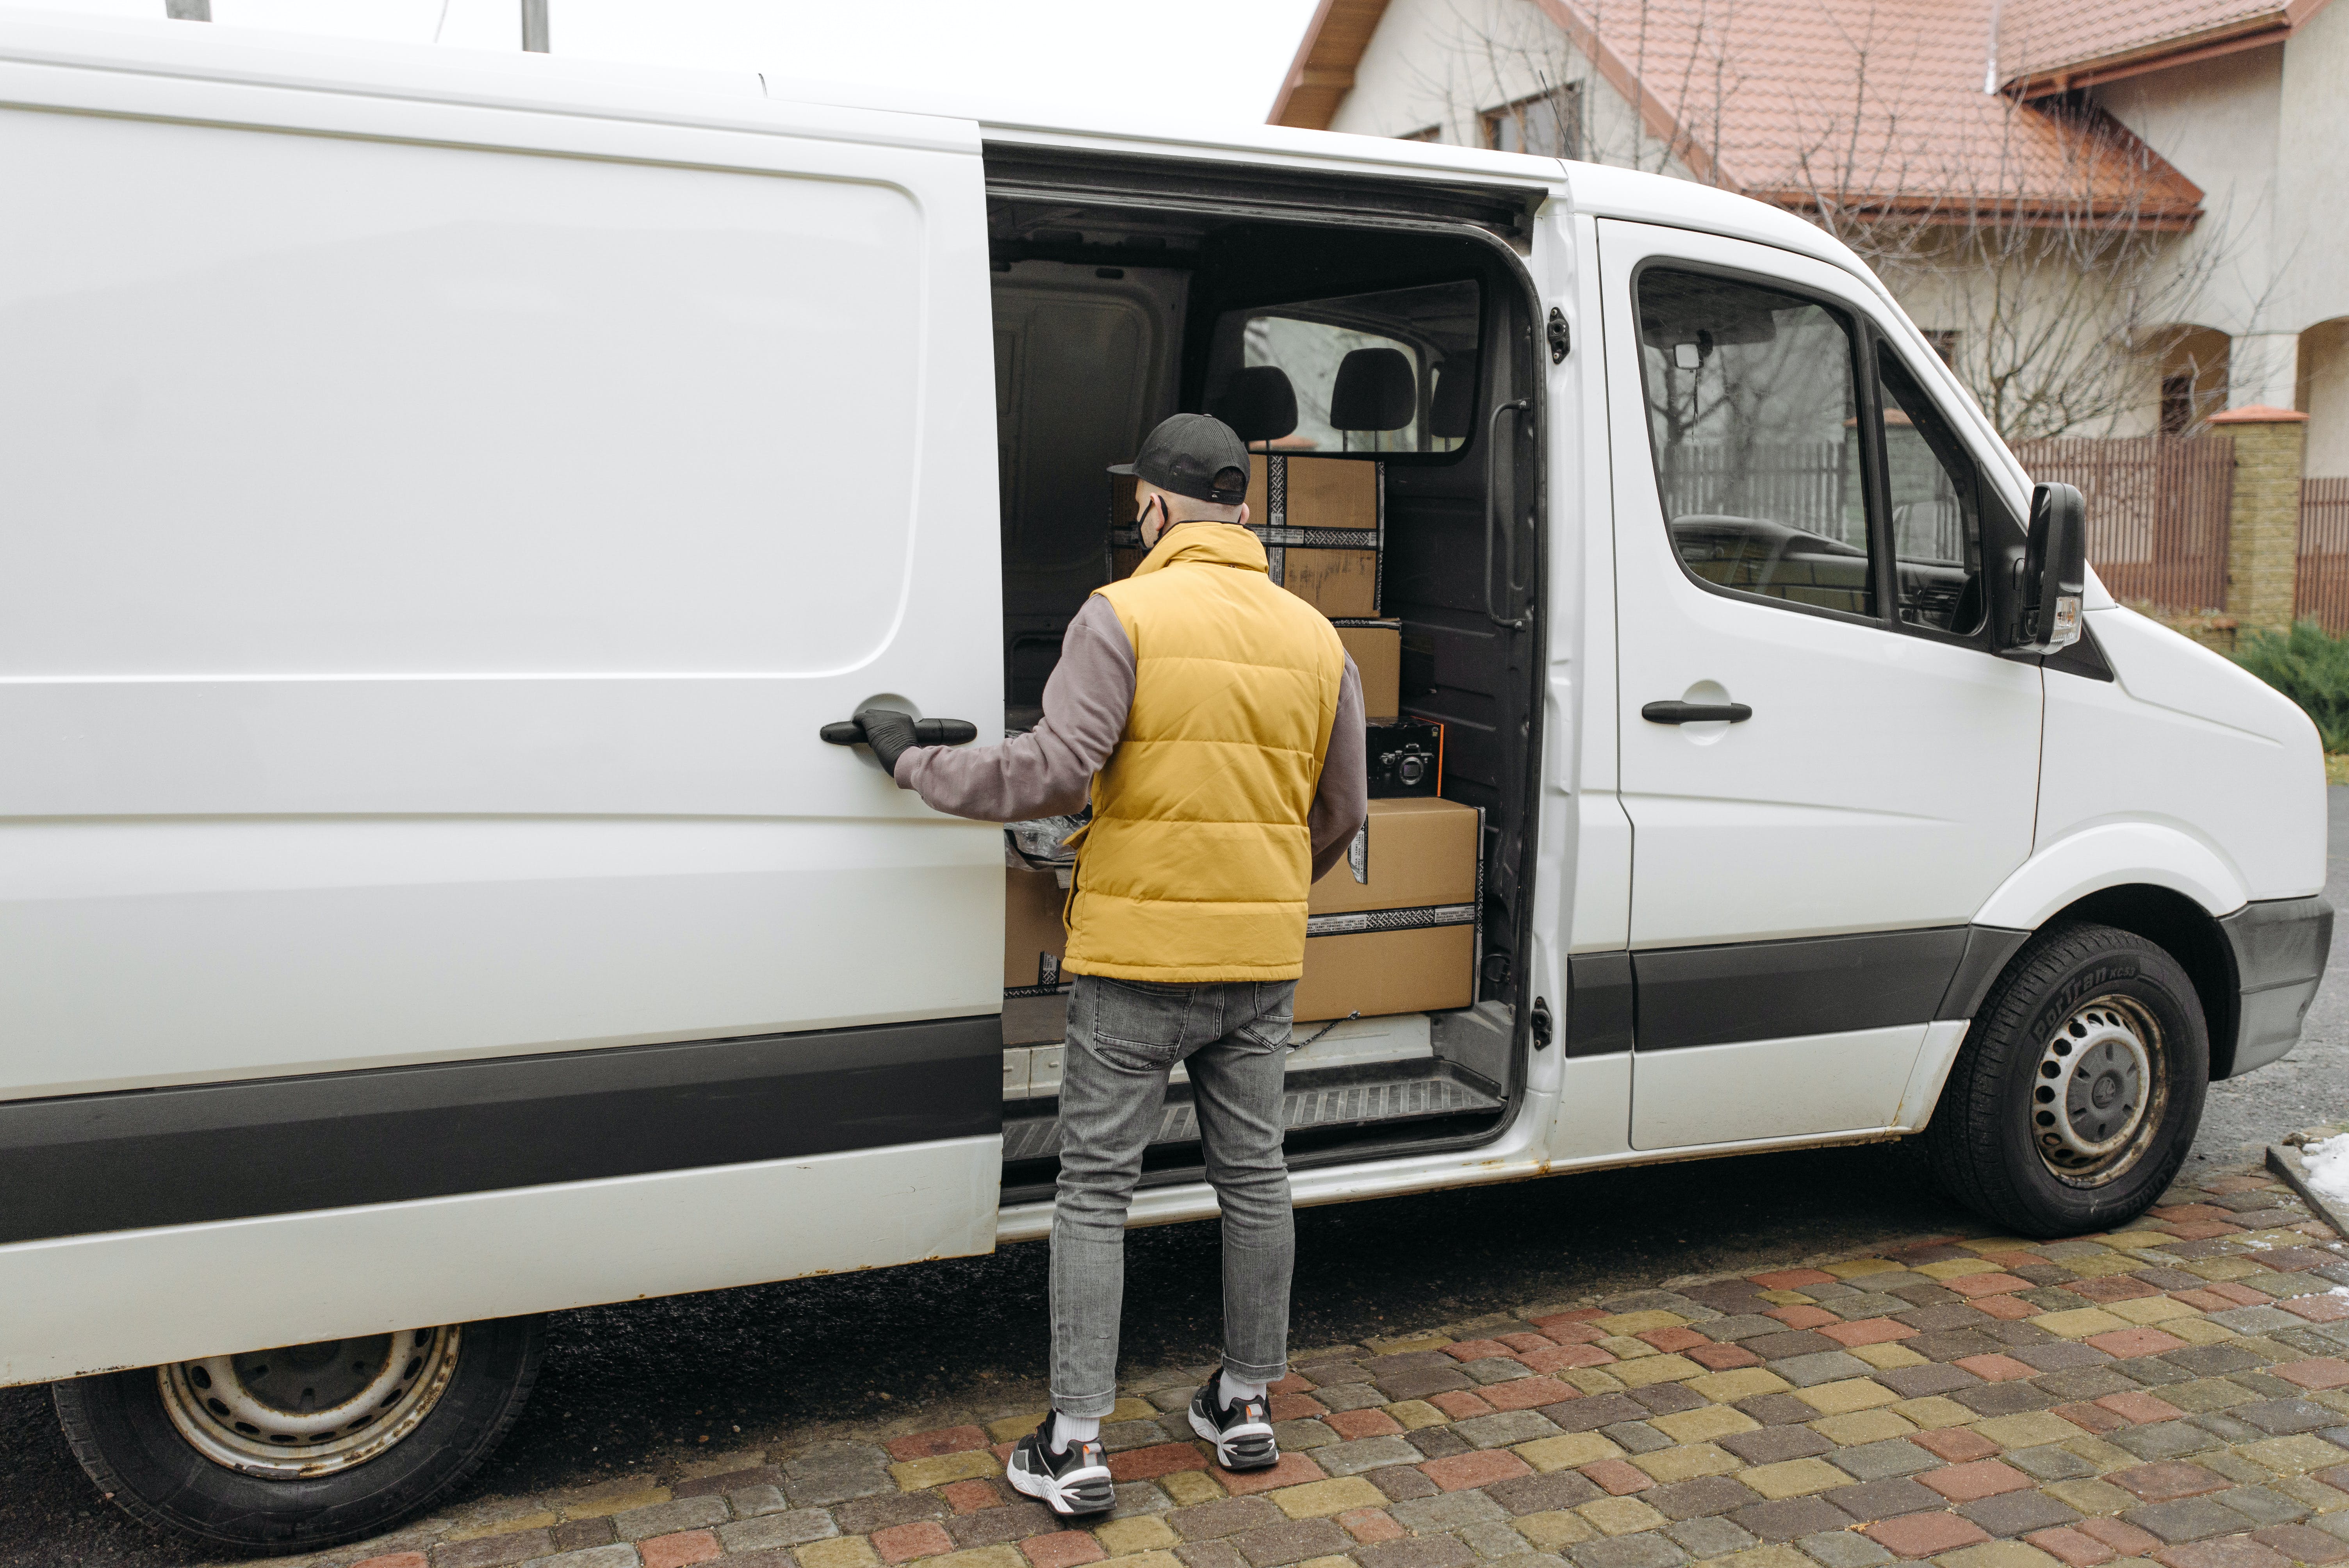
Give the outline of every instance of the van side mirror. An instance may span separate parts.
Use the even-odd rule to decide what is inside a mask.
[[[2064,483],[2043,482],[2034,487],[2025,551],[2013,565],[2016,614],[2009,647],[2013,652],[2041,655],[2054,654],[2079,639],[2086,569],[2085,501],[2078,489]]]

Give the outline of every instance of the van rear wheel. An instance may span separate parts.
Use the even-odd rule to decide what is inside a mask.
[[[529,1315],[321,1342],[91,1377],[56,1385],[54,1398],[65,1435],[87,1474],[114,1501],[147,1522],[212,1542],[271,1555],[304,1552],[380,1534],[440,1501],[479,1468],[518,1418],[543,1357],[543,1318]]]
[[[1926,1136],[1936,1178],[1960,1202],[2024,1236],[2054,1237],[2120,1225],[2144,1212],[2166,1190],[2190,1150],[2209,1080],[2209,1046],[2204,1017],[2191,982],[2169,954],[2140,935],[2101,925],[2064,923],[2034,935],[1995,983],[1960,1053]]]

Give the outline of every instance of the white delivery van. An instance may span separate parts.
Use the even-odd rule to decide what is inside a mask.
[[[2323,775],[2313,727],[2269,688],[2079,581],[2076,497],[2042,495],[1880,284],[1838,243],[1785,212],[1689,183],[1535,158],[1258,128],[1201,141],[821,104],[759,79],[274,39],[185,25],[70,25],[0,21],[0,1383],[50,1382],[91,1474],[133,1511],[215,1542],[282,1550],[366,1535],[449,1494],[517,1415],[550,1309],[980,1253],[1047,1232],[1052,1168],[1050,1045],[1005,1045],[1003,833],[933,813],[822,730],[882,698],[993,738],[1038,696],[1065,623],[1109,572],[1103,471],[1158,418],[1282,377],[1298,409],[1281,450],[1379,465],[1380,613],[1400,624],[1402,703],[1443,727],[1442,798],[1475,810],[1476,954],[1462,1006],[1351,1021],[1291,1057],[1295,1190],[1307,1205],[1668,1159],[1924,1133],[1945,1181],[1999,1224],[2040,1236],[2116,1224],[2154,1200],[2187,1152],[2208,1084],[2288,1051],[2327,954]],[[1143,1224],[1213,1212],[1178,1094],[1135,1211]]]

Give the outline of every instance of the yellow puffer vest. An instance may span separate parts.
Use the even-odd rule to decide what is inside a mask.
[[[1135,652],[1135,693],[1123,738],[1092,783],[1093,820],[1082,835],[1069,907],[1065,971],[1125,979],[1185,983],[1293,980],[1301,975],[1311,856],[1308,815],[1317,791],[1346,660],[1337,632],[1321,614],[1268,579],[1263,546],[1245,529],[1222,523],[1188,523],[1168,530],[1130,578],[1098,590],[1114,610]]]

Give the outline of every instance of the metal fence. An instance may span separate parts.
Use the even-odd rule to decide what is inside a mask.
[[[2184,613],[2219,611],[2224,602],[2233,459],[2230,437],[2141,437],[2018,441],[2013,449],[2033,480],[2068,482],[2081,490],[2086,503],[2089,561],[2115,597]]]
[[[1847,506],[1846,490],[1847,452],[1844,443],[1744,444],[1686,442],[1665,449],[1663,489],[1668,516],[1727,515],[1768,519],[1809,532],[1852,542],[1864,530],[1864,522]]]
[[[2349,633],[2349,478],[2309,478],[2302,481],[2298,537],[2293,614],[2295,620],[2315,618],[2328,634],[2337,636]]]

